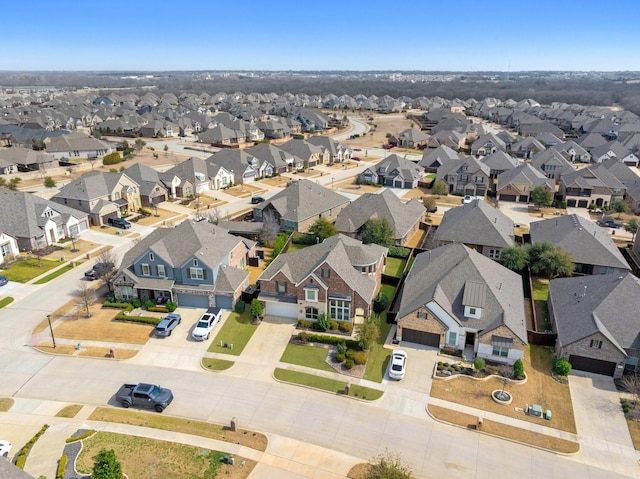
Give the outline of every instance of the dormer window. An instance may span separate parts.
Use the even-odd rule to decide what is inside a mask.
[[[198,266],[199,262],[198,264],[198,259],[193,259],[193,266]]]
[[[151,251],[149,254],[149,259],[150,261],[154,261],[154,255]]]

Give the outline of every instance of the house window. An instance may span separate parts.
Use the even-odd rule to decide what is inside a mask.
[[[193,259],[193,266],[198,266],[198,264],[199,264],[197,259]]]
[[[193,268],[189,268],[190,272],[190,277],[191,279],[202,280],[204,279],[204,272],[202,268],[197,268],[191,267]]]
[[[417,317],[420,319],[426,319],[427,317],[427,315],[425,311],[418,311],[417,313]]]
[[[614,268],[612,267],[604,267],[604,266],[600,268],[600,274],[614,274]]]
[[[503,357],[507,357],[508,355],[509,348],[502,346],[495,346],[494,344],[492,354],[495,356]]]
[[[323,268],[321,271],[322,278],[329,278],[330,276],[330,269],[328,268]]]
[[[342,300],[332,299],[330,302],[330,318],[339,321],[348,321],[350,318],[350,306],[351,302],[346,300]]]
[[[508,357],[509,350],[513,344],[513,339],[496,336],[492,336],[491,342],[492,346],[492,355],[500,357]]]
[[[117,289],[119,289],[119,298],[125,300],[130,300],[135,298],[136,297],[133,288],[129,286],[121,286]]]
[[[286,294],[287,291],[286,282],[277,281],[276,284],[276,288],[278,293],[282,294]]]
[[[317,320],[318,318],[318,308],[308,307],[306,308],[305,309],[305,319],[310,320]]]
[[[2,256],[5,257],[9,256],[11,252],[9,243],[8,243],[1,245],[0,249],[2,253]]]
[[[154,254],[150,252],[149,255],[149,259],[150,261],[154,261]]]
[[[479,176],[476,176],[475,178],[475,182],[478,183],[483,183],[483,177]]]
[[[476,308],[470,307],[469,310],[469,315],[475,315],[476,313]]]
[[[151,275],[150,274],[150,266],[147,264],[143,264],[141,265],[142,269],[142,275],[147,276]]]
[[[599,340],[592,339],[590,342],[590,347],[592,348],[601,349],[602,347],[602,342],[603,341]]]
[[[500,259],[501,254],[500,250],[494,249],[490,249],[489,252],[489,258],[494,259]]]
[[[115,199],[118,200],[120,199],[120,192],[116,192],[115,195]]]
[[[317,302],[318,300],[318,290],[315,288],[306,288],[304,289],[305,293],[305,301],[310,302]]]
[[[458,344],[457,343],[457,333],[455,332],[450,332],[449,331],[447,344],[454,345]]]
[[[165,266],[163,265],[158,265],[157,268],[158,276],[162,277],[166,277],[166,273]]]

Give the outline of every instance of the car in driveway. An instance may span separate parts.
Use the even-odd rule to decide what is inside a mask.
[[[9,283],[8,278],[7,278],[4,276],[0,276],[0,286],[3,286]]]
[[[597,224],[603,227],[615,228],[616,229],[621,227],[622,223],[616,221],[610,218],[605,218],[598,220]]]
[[[406,369],[407,357],[407,353],[402,350],[394,350],[391,356],[390,366],[389,373],[389,377],[392,379],[400,380],[404,378]]]
[[[131,228],[131,223],[128,221],[122,218],[117,218],[110,217],[107,221],[109,225],[119,228],[123,229],[127,229]]]
[[[12,445],[9,441],[5,440],[0,440],[0,457],[2,457],[7,458],[11,450],[12,446]]]
[[[170,313],[162,319],[154,329],[154,333],[156,336],[165,337],[170,336],[173,330],[180,324],[181,320],[181,315],[177,313]]]
[[[255,196],[251,198],[251,204],[258,204],[264,202],[265,200],[263,197],[259,196]]]
[[[213,327],[218,323],[221,317],[221,308],[216,307],[214,308],[210,308],[200,317],[193,330],[191,335],[194,340],[199,341],[208,340]]]
[[[471,203],[474,199],[474,197],[469,195],[465,195],[462,200],[462,203],[465,204]]]

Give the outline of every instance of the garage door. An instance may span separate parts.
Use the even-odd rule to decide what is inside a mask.
[[[573,355],[570,354],[569,361],[574,369],[609,376],[613,376],[616,368],[616,363],[612,362],[599,360],[591,358]]]
[[[577,206],[578,207],[583,208],[587,208],[588,204],[588,201],[586,200],[579,200]]]
[[[232,299],[230,296],[226,296],[216,295],[215,300],[216,298],[216,306],[220,308],[225,309],[231,310],[232,308]]]
[[[403,328],[402,331],[402,341],[406,341],[414,343],[419,344],[436,347],[440,347],[440,335],[438,334],[427,332]]]
[[[499,196],[499,200],[502,201],[516,201],[516,195],[506,195],[502,194]]]
[[[528,203],[529,199],[530,198],[526,195],[520,195],[519,198],[519,202],[526,203]]]
[[[177,293],[177,299],[178,305],[182,307],[186,307],[209,308],[209,303],[208,296],[196,295],[187,294],[181,293]]]
[[[298,318],[298,308],[297,303],[271,302],[266,302],[266,314],[272,316],[276,316],[290,318]]]

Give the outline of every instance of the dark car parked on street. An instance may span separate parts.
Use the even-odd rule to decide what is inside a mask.
[[[95,264],[91,270],[85,272],[84,276],[86,280],[92,281],[100,278],[105,272],[110,270],[115,267],[114,263],[99,262]]]
[[[619,228],[622,226],[622,223],[614,221],[613,219],[607,218],[603,218],[596,223],[602,227]]]

